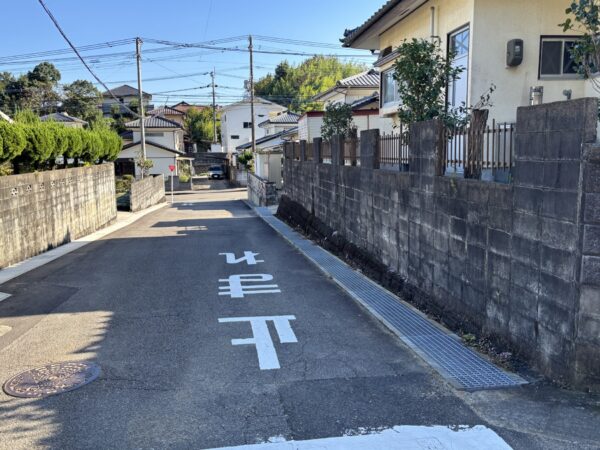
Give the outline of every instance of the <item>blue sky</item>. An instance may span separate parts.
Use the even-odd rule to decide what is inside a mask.
[[[299,2],[276,0],[247,1],[241,0],[79,0],[45,0],[48,6],[76,46],[80,46],[137,37],[188,43],[202,42],[251,34],[261,36],[327,43],[336,47],[326,48],[302,46],[257,40],[254,47],[258,50],[266,50],[357,55],[344,60],[369,63],[374,60],[358,56],[366,53],[337,47],[345,29],[360,25],[383,4],[384,0],[306,0]],[[182,99],[197,103],[208,102],[209,89],[198,89],[177,94],[168,91],[204,86],[210,83],[210,77],[202,74],[216,68],[219,99],[220,104],[231,102],[242,95],[243,79],[248,77],[248,54],[199,49],[173,50],[171,46],[169,51],[144,53],[143,79],[180,77],[167,80],[145,81],[144,91],[156,94],[154,104],[174,103]],[[42,9],[37,0],[19,0],[3,4],[3,38],[0,42],[0,57],[67,48],[66,44]],[[106,83],[134,80],[136,76],[133,43],[122,46],[85,52],[84,56],[120,52],[126,53],[113,59],[90,59],[96,72]],[[78,61],[55,61],[63,75],[62,82],[67,83],[77,79],[93,79]],[[296,63],[303,57],[257,54],[255,58],[256,76],[260,77],[270,71],[284,58]],[[36,65],[30,61],[16,61],[13,65],[0,60],[0,71],[24,72]],[[247,47],[247,41],[239,40],[218,45],[229,47]],[[143,52],[165,46],[144,42]],[[73,57],[72,53],[50,57],[55,58]]]

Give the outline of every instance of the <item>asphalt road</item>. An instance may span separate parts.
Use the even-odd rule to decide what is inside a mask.
[[[24,370],[59,361],[94,361],[102,367],[101,378],[78,390],[42,399],[15,399],[0,392],[0,448],[215,448],[286,439],[300,441],[334,437],[403,425],[488,426],[513,448],[595,448],[600,441],[600,409],[598,399],[540,384],[508,391],[468,393],[455,391],[397,339],[327,279],[241,202],[244,191],[225,189],[224,182],[214,182],[211,190],[175,196],[176,204],[153,213],[123,229],[1,286],[0,291],[13,295],[0,304],[0,326],[9,331],[0,336],[0,382]],[[269,286],[246,290],[243,299],[225,295],[233,276],[254,274],[265,280],[245,284]],[[225,252],[241,258],[245,252],[259,253],[254,259],[264,261],[251,265],[245,259],[229,265]],[[257,346],[247,341],[254,336]]]

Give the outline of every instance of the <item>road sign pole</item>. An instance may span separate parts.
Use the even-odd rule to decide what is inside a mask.
[[[173,185],[174,181],[173,180],[174,176],[174,172],[176,167],[175,165],[169,165],[169,169],[171,173],[170,175],[171,181],[171,203],[173,206],[174,202],[174,195],[173,190],[174,192]]]

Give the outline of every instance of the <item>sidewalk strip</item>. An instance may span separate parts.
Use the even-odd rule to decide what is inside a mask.
[[[383,450],[417,450],[430,449],[491,450],[511,450],[510,446],[492,430],[484,426],[479,425],[472,427],[460,426],[456,427],[432,426],[399,426],[370,434],[357,435],[302,441],[286,441],[228,447],[212,450]]]
[[[164,207],[168,205],[167,203],[161,203],[145,210],[134,213],[132,213],[122,220],[117,220],[117,222],[107,227],[101,229],[91,234],[30,258],[6,268],[0,270],[0,285],[51,262],[84,246],[90,243],[98,240],[131,224],[144,216]]]
[[[493,389],[517,386],[528,383],[516,374],[510,374],[497,367],[463,344],[458,337],[431,320],[396,296],[358,272],[336,257],[293,230],[287,225],[275,217],[268,208],[258,207],[254,210],[268,224],[309,259],[353,298],[366,308],[450,383],[458,389],[472,390]]]

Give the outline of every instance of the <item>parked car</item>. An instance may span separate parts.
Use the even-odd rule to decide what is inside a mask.
[[[211,179],[223,179],[224,177],[224,172],[221,166],[210,166],[208,172],[208,178]]]

